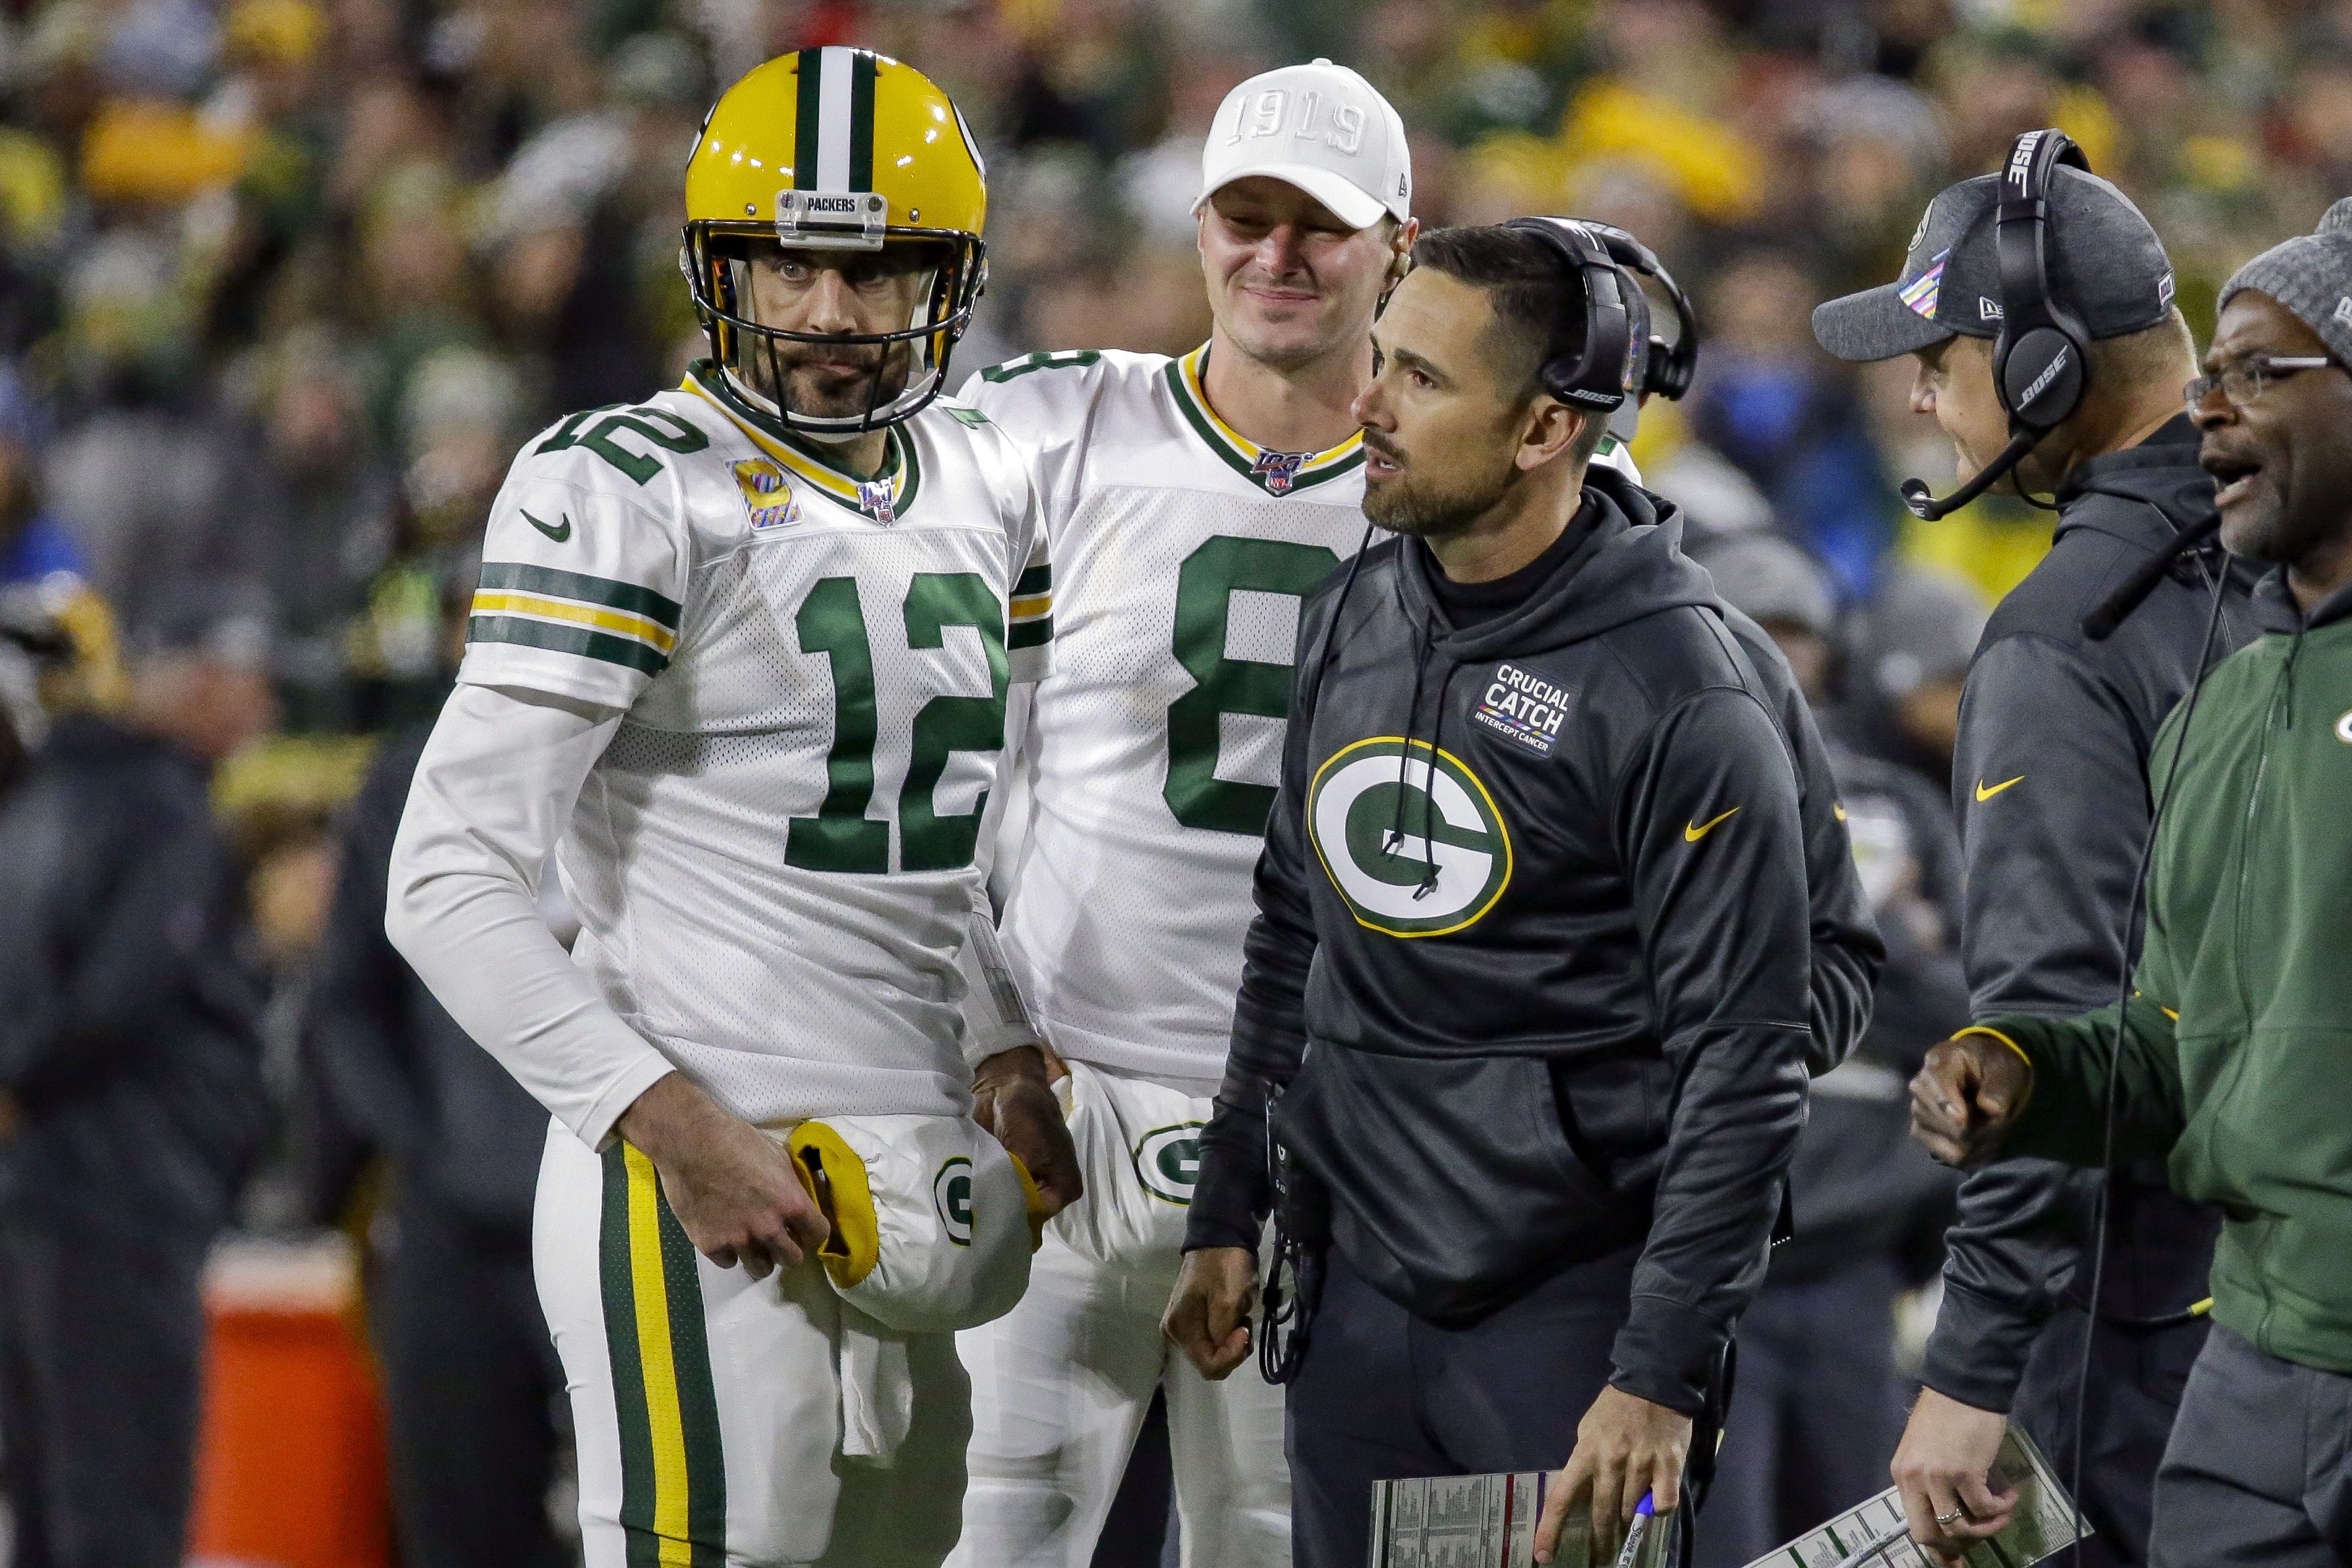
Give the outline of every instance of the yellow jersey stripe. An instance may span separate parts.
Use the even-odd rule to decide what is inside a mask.
[[[1052,606],[1052,595],[1038,595],[1027,597],[1015,597],[1009,601],[1009,612],[1015,621],[1050,614]]]
[[[600,608],[525,594],[478,591],[474,597],[472,610],[475,614],[506,613],[526,615],[591,626],[642,641],[666,654],[673,651],[677,638],[672,632],[646,618]]]

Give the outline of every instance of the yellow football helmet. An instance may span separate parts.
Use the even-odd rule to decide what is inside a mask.
[[[985,170],[968,127],[950,99],[919,70],[868,50],[830,46],[779,57],[753,69],[723,94],[707,117],[688,165],[682,267],[716,361],[736,390],[789,430],[838,440],[903,420],[925,406],[943,387],[950,351],[967,327],[984,284]],[[919,247],[927,278],[911,321],[888,332],[844,335],[789,331],[755,320],[746,268],[763,246],[841,251]],[[755,392],[742,372],[746,354],[767,354],[767,385],[782,387],[776,346],[788,341],[877,348],[885,368],[908,345],[905,387],[884,399],[885,370],[877,369],[874,395],[862,416],[825,417],[793,411]]]

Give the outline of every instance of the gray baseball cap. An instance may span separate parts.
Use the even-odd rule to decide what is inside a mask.
[[[1985,174],[1948,186],[1931,201],[1913,235],[1898,280],[1823,303],[1812,314],[1813,333],[1825,350],[1841,360],[1870,362],[1913,352],[1957,334],[1990,339],[2000,329],[2001,308],[1993,227],[2001,178]],[[2095,339],[2113,338],[2152,328],[2165,319],[2172,308],[2175,286],[2171,264],[2155,231],[2127,196],[2104,178],[2063,165],[2052,171],[2049,256],[2052,293],[2073,309]]]

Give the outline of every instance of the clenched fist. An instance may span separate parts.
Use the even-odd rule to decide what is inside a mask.
[[[1938,1162],[1960,1168],[1990,1158],[2006,1140],[2032,1091],[2032,1069],[2022,1055],[2001,1039],[1986,1033],[1963,1033],[1933,1047],[1910,1086],[1912,1133]]]

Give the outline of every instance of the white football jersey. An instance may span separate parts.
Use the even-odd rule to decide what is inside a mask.
[[[1263,451],[1221,423],[1202,392],[1205,347],[1180,360],[1119,351],[1045,353],[982,371],[962,393],[1033,453],[1055,568],[1054,671],[1035,689],[994,866],[1006,956],[1045,1036],[1063,1056],[1161,1079],[1213,1080],[1222,1075],[1253,900],[1252,876],[1276,785],[1301,598],[1353,554],[1364,534],[1360,438],[1311,455]]]
[[[892,431],[883,477],[863,484],[755,427],[722,377],[700,365],[683,386],[640,405],[575,414],[526,445],[494,504],[460,681],[543,692],[627,711],[587,780],[556,858],[583,928],[574,953],[620,1015],[736,1113],[759,1124],[841,1113],[954,1113],[968,1105],[956,962],[979,891],[976,837],[1002,752],[1007,682],[1036,678],[1051,648],[1051,573],[1037,500],[1022,457],[982,413],[943,400]]]

